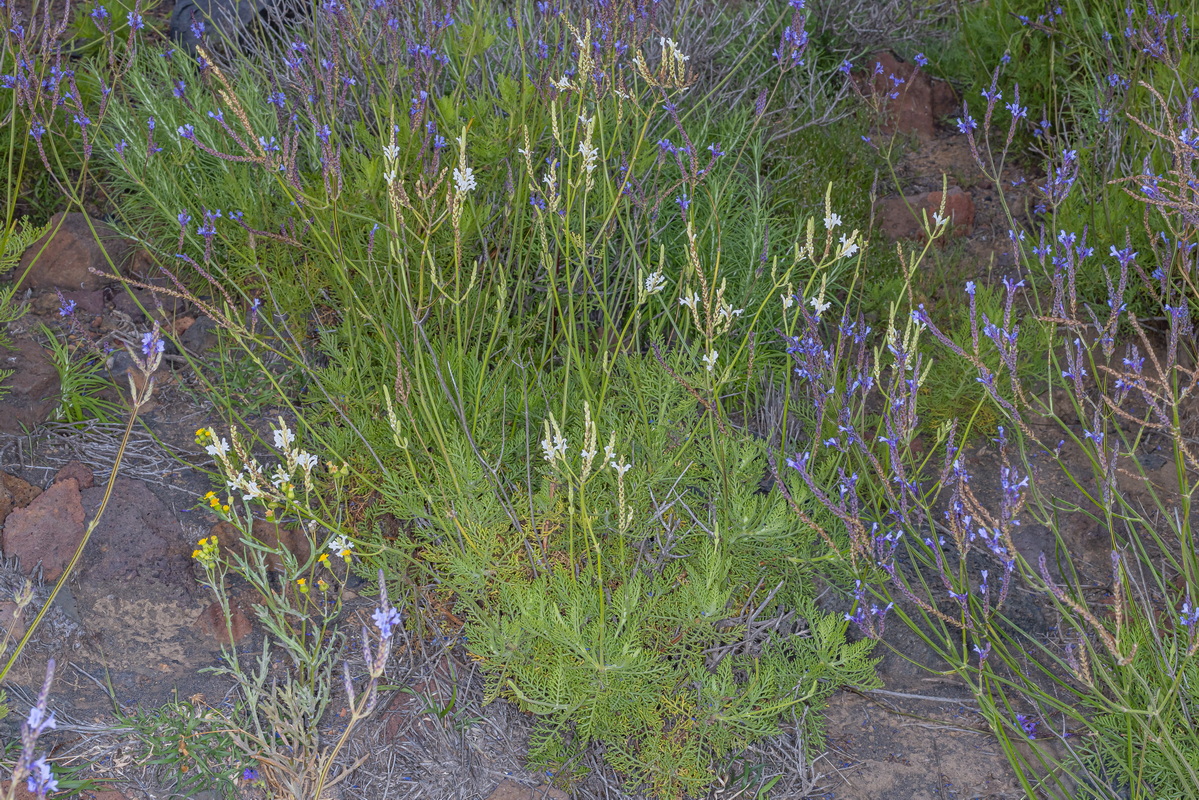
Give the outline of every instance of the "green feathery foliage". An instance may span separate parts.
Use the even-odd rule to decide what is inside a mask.
[[[773,734],[795,706],[818,707],[839,685],[877,686],[870,641],[848,643],[845,619],[816,609],[811,574],[817,553],[828,551],[815,532],[798,523],[779,490],[760,488],[768,468],[765,444],[731,429],[710,437],[702,406],[651,357],[627,356],[617,360],[611,393],[593,419],[587,404],[576,419],[535,421],[497,437],[508,452],[537,452],[536,436],[545,436],[531,482],[507,494],[485,490],[488,476],[463,436],[449,448],[460,453],[457,483],[474,490],[448,491],[448,514],[429,515],[428,497],[404,476],[392,476],[383,502],[396,516],[428,520],[417,528],[422,558],[437,572],[444,593],[462,619],[468,649],[486,670],[489,696],[506,698],[540,717],[531,746],[530,760],[558,774],[589,742],[604,742],[608,764],[660,797],[696,796],[714,781],[722,759],[753,741]],[[492,405],[481,418],[503,419],[503,395],[489,393]],[[403,560],[395,548],[384,550],[389,574],[399,574]],[[452,486],[450,477],[430,474],[426,486]],[[819,745],[818,723],[809,715],[809,741]],[[805,492],[797,482],[790,492],[802,504]]]
[[[17,267],[23,253],[48,230],[48,226],[39,227],[30,225],[27,218],[22,218],[0,234],[0,275]],[[17,276],[18,280],[14,280],[9,286],[0,289],[0,348],[11,349],[14,343],[8,331],[8,325],[25,315],[28,308],[15,302],[21,276]],[[0,369],[0,384],[13,374],[12,370]],[[7,388],[0,385],[0,396],[8,392]]]

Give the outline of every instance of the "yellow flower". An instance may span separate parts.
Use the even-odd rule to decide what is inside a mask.
[[[322,578],[317,580],[317,585],[321,592],[325,592],[329,589],[329,584]]]
[[[299,578],[296,582],[300,592],[306,594],[309,592],[309,588],[307,582],[305,578]]]
[[[213,566],[217,560],[219,552],[219,541],[216,536],[202,538],[198,543],[197,549],[193,551],[192,557],[201,563],[204,567],[209,568]]]
[[[327,565],[330,556],[326,553],[322,553],[318,558],[318,562]]]

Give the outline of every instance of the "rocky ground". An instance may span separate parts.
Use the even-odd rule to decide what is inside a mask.
[[[140,760],[132,737],[115,713],[187,699],[197,708],[225,703],[231,686],[201,670],[218,664],[226,632],[191,554],[197,540],[214,531],[215,520],[195,505],[209,486],[207,457],[193,441],[196,428],[214,422],[210,407],[177,349],[161,369],[154,403],[141,414],[104,515],[77,566],[10,677],[17,711],[25,710],[50,655],[61,665],[52,701],[61,721],[55,755],[88,767],[87,775],[111,787],[93,796],[110,800],[172,797],[175,776]],[[17,343],[0,364],[14,372],[0,401],[0,541],[0,597],[7,598],[30,576],[36,581],[35,600],[22,616],[11,601],[0,599],[0,616],[20,635],[64,569],[104,495],[123,423],[69,423],[53,418],[64,389],[39,324],[66,332],[80,351],[104,362],[108,401],[122,404],[122,349],[156,320],[196,359],[213,358],[214,323],[171,296],[127,287],[91,271],[116,263],[121,274],[156,283],[150,263],[104,224],[79,213],[54,218],[55,232],[32,248],[12,278],[19,279],[30,313],[11,327]],[[828,753],[809,767],[795,764],[795,743],[785,737],[761,747],[760,760],[784,775],[773,795],[853,799],[1017,798],[1024,796],[995,740],[987,732],[966,687],[914,665],[933,660],[918,639],[897,623],[888,630],[882,670],[886,691],[838,693],[827,711]],[[567,796],[521,766],[529,720],[502,701],[483,707],[481,681],[463,652],[449,644],[426,643],[398,654],[389,682],[403,689],[390,691],[375,718],[352,743],[347,759],[368,756],[360,771],[338,789],[344,797],[488,798],[498,800]],[[953,223],[953,262],[964,278],[1000,275],[1013,264],[1003,248],[1007,227],[997,196],[984,182],[964,141],[938,123],[956,104],[951,87],[914,74],[910,66],[881,53],[886,69],[908,80],[890,124],[911,143],[898,171],[902,189],[877,201],[875,240],[919,239],[912,213],[939,209],[943,175],[951,176],[946,207]],[[247,605],[235,605],[234,646],[243,654],[259,653],[262,633]],[[1066,531],[1101,575],[1107,557],[1102,537],[1082,524]],[[617,780],[600,770],[572,791],[578,797],[620,797]],[[995,482],[994,453],[984,444],[970,454],[980,485]],[[1053,623],[1031,599],[1018,599],[1029,625],[1050,637]],[[1023,547],[1052,547],[1052,536],[1030,525]],[[346,614],[367,613],[372,601],[348,592]],[[0,739],[13,735],[20,713],[0,723]],[[741,796],[732,782],[718,796]],[[263,420],[275,416],[269,404],[259,410]],[[452,714],[430,713],[452,704]]]

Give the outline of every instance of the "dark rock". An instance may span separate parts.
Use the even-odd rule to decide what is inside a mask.
[[[0,472],[0,484],[7,496],[11,498],[12,508],[20,508],[26,506],[39,496],[42,492],[41,488],[33,485],[18,476],[4,472]]]
[[[109,377],[123,392],[127,392],[132,376],[134,384],[140,390],[145,382],[145,376],[141,367],[128,350],[122,349],[113,351],[106,360],[105,367]],[[165,370],[160,362],[157,370],[151,374],[153,378],[157,382]]]
[[[43,316],[68,316],[63,311],[68,309],[68,314],[77,314],[93,316],[102,313],[104,308],[104,292],[100,290],[93,291],[79,290],[62,290],[60,298],[59,293],[47,291],[34,298],[30,305],[33,314]]]
[[[257,26],[264,25],[278,30],[284,25],[297,19],[306,10],[306,4],[297,0],[181,0],[175,5],[170,24],[171,38],[190,50],[203,43],[210,49],[215,38],[238,44],[244,50],[251,48],[251,34]],[[202,43],[194,23],[203,23],[206,35]]]
[[[251,536],[263,546],[276,550],[287,549],[301,565],[307,561],[311,553],[311,545],[307,536],[299,527],[282,525],[264,520],[257,519],[252,523]],[[223,550],[236,552],[244,558],[249,558],[249,550],[243,542],[243,534],[239,529],[227,522],[219,522],[210,530],[210,535],[216,536],[220,545]],[[266,556],[267,567],[273,571],[280,572],[284,569],[283,559],[279,554],[271,553]]]
[[[244,3],[233,0],[180,0],[174,8],[170,23],[171,37],[190,50],[201,44],[201,38],[196,35],[198,25],[203,25],[205,32],[235,41],[244,34],[267,8],[269,4],[266,0],[250,0]],[[212,37],[206,36],[206,41]]]
[[[29,574],[37,563],[42,563],[44,580],[56,580],[69,562],[84,535],[84,511],[78,484],[72,477],[54,484],[26,507],[12,511],[6,520],[0,540],[5,558],[19,557],[23,569]]]
[[[880,199],[875,205],[875,225],[890,240],[907,239],[922,239],[924,235],[923,217],[927,214],[929,227],[934,227],[933,215],[939,211],[942,200],[942,191],[920,193],[903,197],[893,196]],[[945,214],[950,220],[950,236],[968,236],[972,231],[975,213],[974,204],[970,195],[957,187],[951,187],[945,197]]]
[[[953,86],[946,81],[933,78],[931,82],[931,112],[934,120],[939,120],[945,117],[962,114],[961,102]]]
[[[3,386],[7,391],[0,399],[0,433],[21,433],[42,423],[56,407],[59,401],[60,383],[58,373],[47,350],[32,340],[23,339],[17,341],[13,350],[0,349],[0,368],[14,371],[12,375],[5,380]]]
[[[201,632],[216,639],[220,644],[239,644],[252,631],[252,621],[243,609],[240,600],[234,599],[230,603],[230,612],[229,625],[227,626],[223,611],[219,602],[213,602],[203,610],[197,619],[196,625]]]
[[[100,587],[124,580],[158,584],[160,593],[163,585],[170,585],[179,595],[191,574],[190,563],[191,546],[184,539],[181,527],[175,516],[143,482],[118,477],[103,516],[94,531],[81,565],[80,574],[90,583]],[[90,516],[95,515],[107,487],[96,486],[82,492],[84,508]]]
[[[215,321],[208,317],[199,317],[183,331],[179,338],[180,343],[186,350],[195,355],[199,355],[216,348],[218,343],[218,333],[220,326]]]
[[[127,284],[116,285],[112,288],[110,297],[114,308],[139,323],[146,321],[147,317],[166,322],[185,312],[189,307],[189,302],[173,294],[179,290],[168,277],[162,274],[157,265],[145,251],[138,250],[134,255],[127,271],[146,286]]]
[[[885,132],[913,133],[924,139],[931,139],[935,134],[935,119],[932,106],[933,92],[929,77],[918,70],[915,65],[898,60],[891,52],[878,52],[866,61],[866,70],[854,75],[862,92],[885,99],[885,115],[880,125]],[[894,99],[889,98],[890,92],[898,92],[898,97]],[[897,87],[892,80],[892,76],[902,81]],[[881,65],[881,71],[876,73],[876,65]]]
[[[150,298],[151,292],[142,288],[129,286],[130,287],[116,287],[112,295],[111,301],[114,309],[119,312],[128,316],[134,324],[143,324],[148,320],[142,309],[153,309],[153,304]]]
[[[94,235],[85,214],[60,212],[52,218],[50,231],[26,251],[16,273],[20,287],[38,290],[55,289],[90,292],[101,289],[108,283],[106,279],[89,271],[90,267],[108,273],[122,268],[131,248],[115,231],[103,222],[92,220],[91,224],[95,229]]]
[[[69,478],[76,480],[78,486],[80,490],[92,488],[95,484],[94,475],[91,469],[77,460],[71,460],[56,473],[53,483],[57,483]]]

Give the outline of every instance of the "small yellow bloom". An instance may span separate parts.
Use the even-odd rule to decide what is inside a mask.
[[[328,564],[329,556],[327,553],[322,553],[318,558],[318,562],[326,565]]]
[[[265,517],[269,520],[269,519],[273,519],[274,515],[274,510],[268,508],[265,513]]]
[[[296,582],[300,592],[306,594],[309,592],[309,588],[307,582],[305,578],[299,578]]]
[[[317,585],[321,592],[325,592],[329,589],[329,584],[322,578],[317,580]]]
[[[206,568],[212,567],[216,562],[219,552],[219,541],[216,536],[200,539],[196,548],[193,552],[192,557],[198,561]]]

